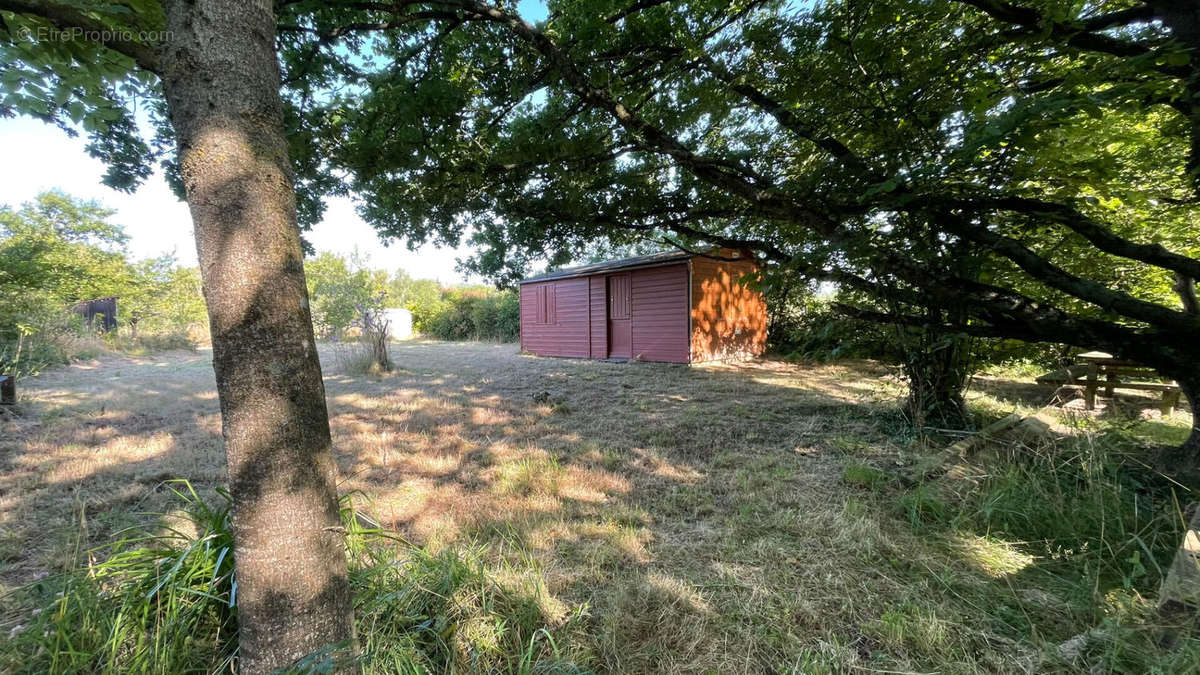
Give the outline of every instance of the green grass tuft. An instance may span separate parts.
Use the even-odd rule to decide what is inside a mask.
[[[28,619],[0,649],[0,671],[19,673],[126,673],[233,672],[236,665],[237,639],[235,578],[228,495],[218,490],[218,504],[210,507],[185,480],[168,483],[181,502],[183,515],[168,515],[165,534],[137,534],[87,554],[102,560],[38,582],[21,591]],[[578,614],[556,623],[547,618],[538,602],[540,588],[503,586],[484,570],[483,548],[445,549],[434,554],[389,536],[353,510],[349,496],[343,500],[351,583],[355,595],[361,666],[365,673],[489,672],[496,673],[577,673],[583,670],[565,657],[560,646]],[[327,673],[344,655],[345,645],[332,645],[295,663],[292,673]]]
[[[849,463],[842,470],[842,481],[850,486],[876,491],[885,486],[889,480],[888,474],[879,469],[862,463]]]
[[[167,485],[180,498],[185,515],[171,520],[163,534],[143,533],[124,538],[111,545],[88,553],[88,559],[104,559],[55,576],[44,578],[24,590],[29,622],[16,628],[0,650],[0,671],[31,673],[160,673],[229,671],[236,654],[236,630],[232,544],[227,496],[222,491],[220,504],[210,507],[187,482],[173,481]]]

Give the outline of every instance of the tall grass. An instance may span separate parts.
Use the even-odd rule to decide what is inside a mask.
[[[171,518],[163,533],[137,533],[102,548],[85,552],[86,563],[76,569],[43,579],[25,590],[26,623],[17,626],[0,651],[0,668],[9,672],[42,673],[162,673],[230,671],[236,652],[236,607],[228,497],[220,491],[218,504],[210,507],[186,481],[168,484],[183,504],[183,518]]]
[[[1116,427],[1099,433],[1046,442],[1034,447],[1018,444],[975,461],[967,480],[945,480],[916,486],[894,496],[895,511],[916,530],[947,542],[965,533],[1016,548],[1033,562],[1018,572],[998,566],[992,574],[1006,580],[1002,590],[988,601],[994,616],[1011,630],[1009,637],[1029,642],[1066,662],[1055,665],[1099,672],[1177,672],[1200,667],[1200,640],[1185,636],[1173,651],[1160,648],[1166,626],[1156,610],[1156,595],[1186,528],[1181,506],[1196,499],[1191,489],[1149,467],[1142,459],[1146,450],[1136,438]]]
[[[993,465],[977,491],[972,491],[960,524],[1020,542],[1060,571],[1079,575],[1081,581],[1093,588],[1122,587],[1153,595],[1182,538],[1185,520],[1179,508],[1194,498],[1188,488],[1149,467],[1140,459],[1145,453],[1136,440],[1119,430],[1108,431],[1026,449]]]
[[[65,573],[46,578],[20,591],[14,613],[24,617],[0,648],[0,671],[19,673],[146,673],[233,672],[237,662],[237,623],[236,584],[228,494],[218,490],[215,506],[208,503],[184,480],[167,484],[181,502],[183,516],[166,517],[163,533],[137,533],[102,548],[84,552],[87,563]],[[353,509],[350,498],[342,500],[351,583],[356,599],[360,666],[367,673],[485,672],[522,674],[583,672],[560,649],[578,615],[554,627],[539,605],[538,588],[502,585],[484,570],[483,549],[425,551],[390,536]],[[329,672],[344,646],[335,645],[296,662],[290,672]]]

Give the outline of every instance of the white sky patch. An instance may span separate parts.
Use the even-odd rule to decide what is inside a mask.
[[[62,130],[25,116],[0,120],[0,204],[16,208],[45,190],[58,189],[74,197],[97,201],[117,212],[110,221],[123,227],[130,238],[127,250],[136,259],[172,253],[181,265],[195,266],[197,261],[191,217],[186,205],[175,197],[160,174],[154,175],[131,195],[108,188],[100,182],[105,171],[103,163],[86,155],[84,134],[71,138]],[[304,236],[318,250],[348,255],[357,251],[373,269],[404,270],[412,277],[434,279],[444,284],[482,281],[477,276],[465,276],[456,269],[457,259],[466,257],[473,251],[465,245],[455,249],[425,245],[411,252],[402,241],[385,246],[373,228],[358,215],[350,198],[331,198],[323,220]],[[525,20],[537,22],[547,18],[545,0],[521,0],[518,9]],[[534,97],[544,100],[545,92],[536,92]]]
[[[100,182],[105,171],[103,163],[88,156],[85,150],[86,138],[82,135],[72,138],[60,129],[27,117],[0,119],[0,204],[16,207],[35,198],[39,192],[57,188],[74,197],[95,200],[118,212],[109,220],[124,227],[130,238],[128,249],[133,258],[145,258],[173,252],[181,265],[195,266],[197,262],[191,217],[186,205],[175,197],[161,175],[156,174],[131,195],[108,188]],[[403,269],[413,277],[435,279],[445,284],[480,281],[476,278],[465,279],[456,269],[456,259],[470,254],[469,248],[449,249],[426,245],[412,252],[399,242],[385,247],[373,229],[359,217],[349,198],[330,199],[324,219],[306,235],[317,250],[348,254],[356,250],[368,258],[371,267],[390,270]]]

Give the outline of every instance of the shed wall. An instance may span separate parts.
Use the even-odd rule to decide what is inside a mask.
[[[762,295],[739,282],[740,277],[757,273],[757,265],[751,260],[723,261],[700,257],[692,259],[691,358],[692,363],[708,361],[745,359],[760,355],[765,350],[767,338],[767,308]]]
[[[520,286],[520,317],[522,349],[541,355],[583,358],[589,357],[590,339],[588,330],[589,316],[589,280],[585,278],[573,278],[536,283],[524,284]],[[538,323],[539,311],[537,305],[540,287],[553,288],[554,307],[550,317],[553,323]]]
[[[688,346],[688,267],[686,263],[634,270],[631,274],[632,290],[632,354],[636,360],[687,363],[689,359]]]
[[[604,275],[594,275],[587,278],[589,285],[590,330],[591,358],[606,358],[608,354],[607,309],[606,279]]]

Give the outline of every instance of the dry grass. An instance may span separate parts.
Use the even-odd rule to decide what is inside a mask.
[[[918,446],[894,409],[901,388],[882,368],[868,363],[809,366],[774,362],[693,368],[663,364],[616,364],[528,357],[511,345],[408,343],[391,346],[397,371],[379,376],[329,372],[326,383],[343,491],[362,490],[380,523],[431,549],[482,544],[497,577],[537,589],[537,605],[551,625],[575,617],[572,653],[600,672],[837,672],[854,669],[959,672],[1023,671],[1039,663],[1036,649],[1018,643],[989,612],[988,595],[1044,593],[1020,573],[1035,561],[1006,541],[950,533],[932,537],[915,530],[873,493],[875,481],[859,467],[907,463]],[[150,513],[170,508],[160,481],[178,476],[211,488],[223,480],[219,417],[208,353],[177,353],[142,358],[108,357],[24,381],[20,417],[5,418],[0,447],[0,579],[8,588],[76,563],[76,538],[97,545]],[[1035,405],[1029,392],[990,383],[972,395],[995,409]]]

